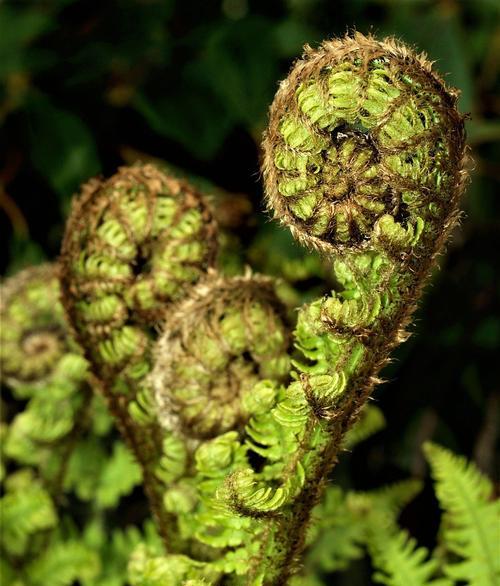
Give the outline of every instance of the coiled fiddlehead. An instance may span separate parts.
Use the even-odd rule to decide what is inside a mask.
[[[16,414],[10,422],[4,447],[5,455],[18,463],[35,466],[40,476],[50,486],[53,498],[58,499],[64,477],[67,460],[73,448],[74,441],[82,429],[91,400],[91,392],[86,382],[88,374],[87,363],[69,331],[60,300],[60,289],[55,265],[47,264],[28,268],[5,280],[0,287],[0,340],[1,350],[0,369],[3,383],[10,388],[16,397],[30,400],[23,411]]]
[[[327,475],[335,463],[345,432],[349,429],[378,380],[377,375],[393,347],[407,338],[405,331],[420,291],[458,216],[458,201],[465,181],[463,120],[456,108],[457,93],[446,87],[423,56],[419,56],[391,38],[383,42],[357,34],[340,40],[327,41],[316,52],[308,48],[281,86],[270,109],[270,119],[264,142],[265,159],[263,168],[268,205],[277,219],[289,227],[299,241],[324,253],[332,262],[337,284],[331,294],[300,309],[295,341],[305,359],[295,362],[297,381],[290,386],[283,405],[301,406],[301,420],[297,422],[298,451],[285,467],[286,474],[297,474],[297,461],[302,462],[303,486],[296,499],[284,504],[279,521],[270,520],[252,575],[256,583],[283,584],[294,570],[294,562],[302,549],[311,508],[317,502]]]
[[[243,443],[247,433],[246,427],[252,416],[265,412],[274,404],[277,383],[286,379],[289,371],[289,336],[284,307],[276,296],[272,279],[248,274],[241,277],[225,278],[211,270],[206,278],[193,288],[166,318],[162,334],[155,348],[155,365],[149,380],[155,392],[158,413],[165,433],[163,457],[157,472],[164,480],[168,488],[164,495],[164,507],[177,517],[178,530],[189,545],[188,553],[195,559],[211,560],[210,569],[220,576],[229,562],[224,558],[229,549],[243,544],[251,521],[226,513],[216,493],[223,488],[225,477],[233,471],[250,468],[248,447]]]
[[[162,447],[161,437],[144,379],[151,367],[151,348],[156,335],[155,327],[161,323],[167,305],[183,296],[185,288],[195,283],[214,262],[216,245],[216,228],[203,198],[186,183],[168,176],[152,165],[139,165],[122,169],[107,181],[93,180],[83,187],[81,196],[75,201],[66,229],[61,258],[61,279],[64,305],[77,337],[84,349],[121,431],[143,468],[145,486],[156,518],[165,538],[166,528],[169,522],[160,503],[161,490],[154,473]]]
[[[27,268],[0,285],[0,319],[2,326],[0,332],[1,353],[0,362],[2,377],[8,385],[22,395],[29,393],[29,389],[41,386],[55,376],[71,362],[77,360],[78,350],[75,343],[71,340],[65,320],[63,308],[59,302],[60,291],[55,266],[48,264]],[[84,362],[81,357],[78,362]]]
[[[256,276],[224,278],[214,273],[193,289],[185,300],[166,319],[162,335],[155,349],[155,365],[151,378],[163,427],[190,438],[212,438],[231,430],[242,429],[250,417],[252,409],[252,395],[254,386],[263,379],[282,380],[288,375],[289,361],[287,351],[289,342],[286,326],[283,321],[283,308],[275,295],[272,280]]]

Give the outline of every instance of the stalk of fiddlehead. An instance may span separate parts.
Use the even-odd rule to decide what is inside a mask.
[[[456,109],[457,93],[446,87],[427,61],[391,38],[382,42],[356,33],[353,37],[326,42],[317,50],[308,49],[280,87],[270,111],[270,119],[264,142],[264,172],[268,206],[302,244],[321,250],[332,262],[337,284],[331,294],[300,309],[295,342],[305,358],[295,362],[295,381],[288,389],[283,406],[301,413],[294,423],[298,449],[284,464],[285,476],[299,474],[304,478],[301,490],[281,508],[279,518],[266,521],[265,536],[250,577],[256,583],[285,584],[303,547],[311,507],[317,502],[328,473],[335,464],[345,431],[349,429],[378,380],[377,375],[393,347],[406,339],[406,328],[422,288],[458,216],[458,201],[465,180],[463,119]]]
[[[169,177],[152,165],[139,165],[122,169],[107,181],[93,180],[83,187],[81,196],[75,201],[67,226],[61,256],[61,279],[64,303],[68,316],[123,435],[142,466],[146,491],[161,532],[164,537],[169,520],[160,501],[162,489],[154,473],[162,447],[161,435],[144,380],[151,367],[151,348],[156,335],[156,326],[162,322],[166,306],[184,295],[185,289],[196,282],[215,261],[215,225],[203,198],[186,183]]]

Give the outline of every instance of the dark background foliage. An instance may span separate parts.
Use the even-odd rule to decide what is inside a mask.
[[[410,475],[425,476],[426,470],[420,451],[422,441],[431,438],[476,460],[480,467],[493,476],[498,421],[500,334],[498,263],[500,244],[497,158],[500,133],[499,62],[500,56],[499,7],[497,0],[123,0],[94,2],[83,0],[11,0],[0,5],[0,115],[3,127],[1,138],[0,227],[2,249],[8,251],[0,267],[8,274],[27,264],[56,257],[71,196],[81,182],[96,173],[111,175],[118,166],[142,153],[162,158],[227,190],[247,194],[263,221],[259,172],[259,144],[269,104],[277,86],[306,41],[312,45],[353,28],[382,36],[392,34],[428,53],[449,84],[461,88],[460,109],[471,114],[467,127],[474,160],[472,182],[464,202],[464,217],[419,312],[412,339],[400,349],[384,376],[390,381],[375,394],[388,420],[387,429],[359,448],[338,476],[359,489],[373,487]],[[402,523],[424,542],[431,546],[438,519],[429,489],[403,514]]]

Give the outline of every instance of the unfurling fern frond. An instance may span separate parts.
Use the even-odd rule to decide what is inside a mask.
[[[135,550],[130,561],[128,571],[131,586],[179,586],[189,580],[206,581],[207,585],[216,583],[218,572],[214,571],[210,564],[193,560],[183,555],[175,555],[161,556],[144,545],[140,545]]]
[[[436,495],[444,512],[442,524],[442,537],[445,549],[452,555],[444,567],[445,574],[456,581],[463,581],[472,586],[498,586],[500,582],[500,500],[494,500],[493,485],[489,479],[482,475],[473,463],[435,444],[427,443],[424,448],[426,456],[429,461],[435,481]]]

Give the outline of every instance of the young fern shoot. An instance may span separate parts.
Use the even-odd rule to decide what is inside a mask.
[[[302,244],[317,249],[331,260],[338,284],[333,292],[300,309],[295,341],[305,359],[295,362],[294,382],[288,392],[289,402],[303,405],[303,423],[298,433],[300,457],[294,454],[286,473],[296,475],[298,462],[302,462],[303,487],[294,500],[284,507],[279,518],[270,520],[260,552],[261,559],[252,568],[258,583],[284,584],[295,569],[302,549],[311,509],[319,499],[326,479],[337,459],[343,435],[351,427],[378,380],[378,372],[387,361],[390,351],[407,337],[406,329],[423,287],[458,217],[458,204],[466,176],[464,169],[465,148],[463,118],[456,109],[457,92],[446,87],[427,60],[391,38],[380,42],[357,33],[352,37],[325,42],[317,51],[308,48],[281,85],[270,110],[270,119],[264,142],[265,157],[263,166],[268,207]]]
[[[165,557],[141,547],[131,559],[131,583],[172,585],[192,583],[266,585],[286,584],[298,570],[313,507],[319,502],[328,477],[346,441],[345,434],[357,420],[392,349],[407,338],[406,330],[421,292],[459,215],[457,206],[466,179],[463,118],[456,109],[457,93],[445,85],[425,58],[390,38],[382,42],[358,33],[306,51],[276,93],[264,142],[264,177],[268,207],[303,245],[320,251],[331,264],[335,278],[334,291],[300,308],[295,334],[296,354],[289,351],[289,329],[271,280],[258,276],[226,278],[214,271],[215,225],[203,199],[184,183],[168,177],[150,164],[124,169],[105,183],[90,182],[75,205],[66,232],[62,257],[62,284],[65,309],[122,433],[142,466],[146,491],[169,553]]]
[[[61,280],[64,305],[76,338],[84,349],[94,375],[122,434],[142,468],[145,488],[160,533],[170,548],[175,548],[175,535],[166,536],[172,520],[161,504],[163,488],[156,471],[162,452],[162,439],[155,413],[151,411],[151,399],[144,381],[152,366],[152,346],[166,306],[182,296],[186,287],[196,282],[214,261],[216,246],[216,226],[203,198],[187,184],[166,175],[151,164],[121,169],[107,181],[92,180],[83,187],[81,196],[76,199],[66,229],[61,258]]]

